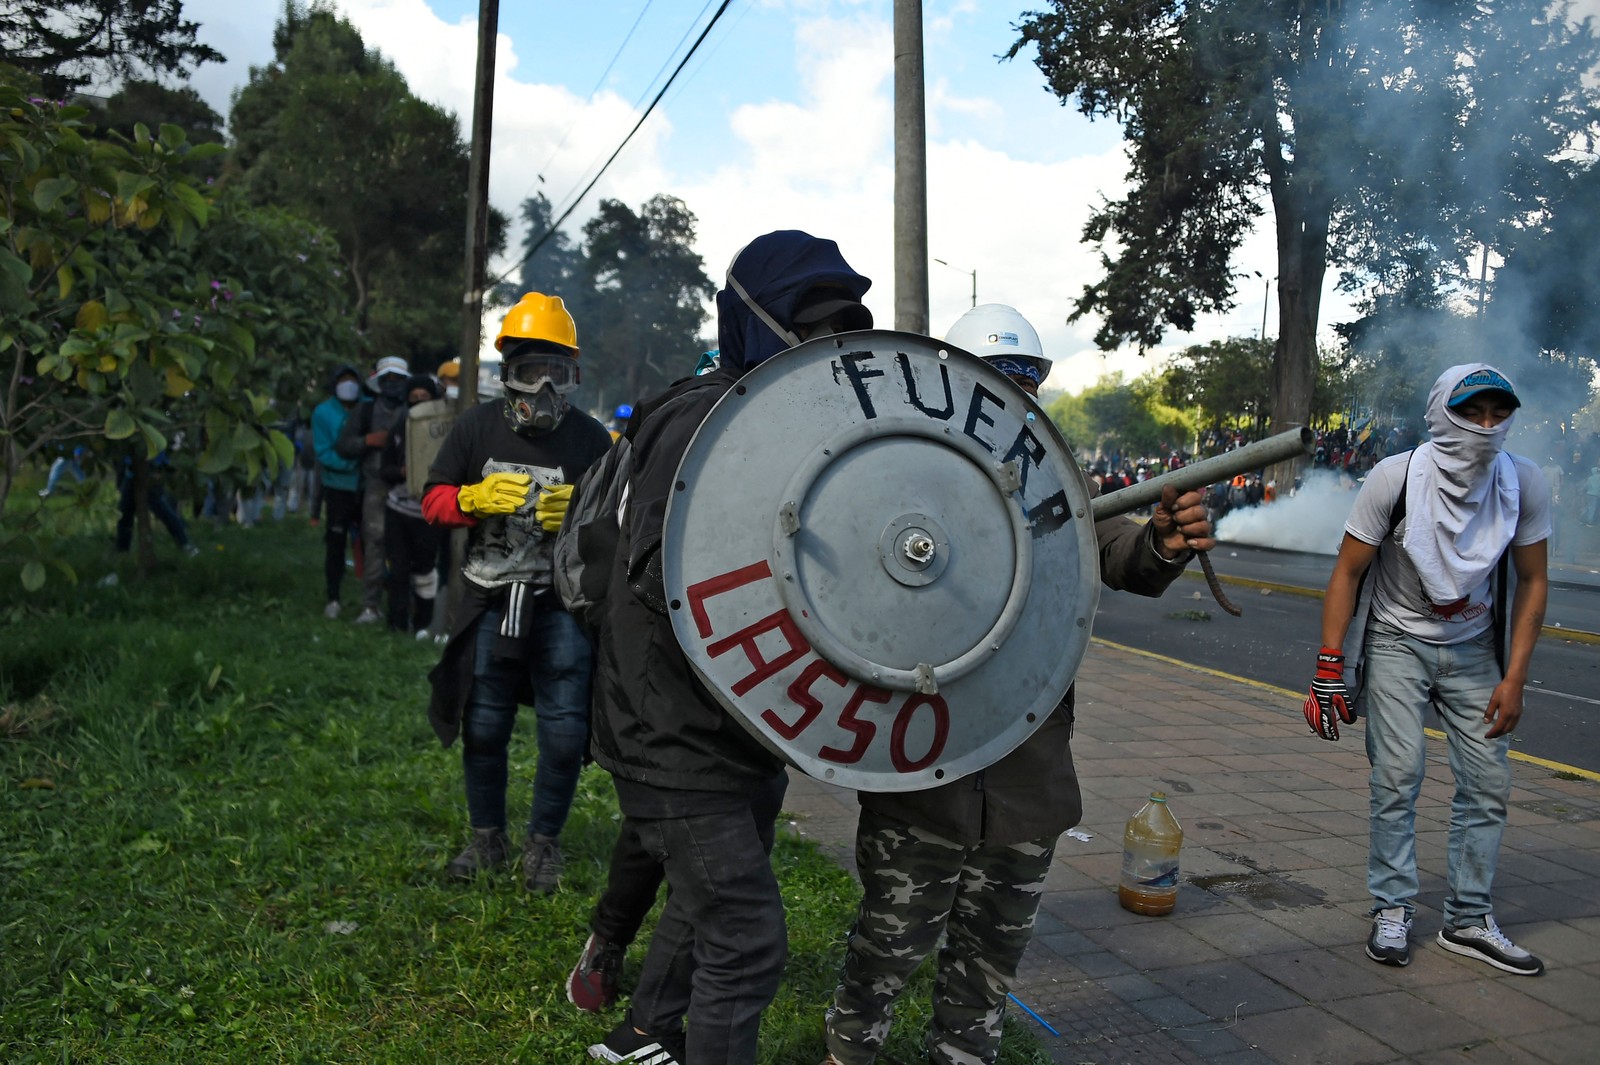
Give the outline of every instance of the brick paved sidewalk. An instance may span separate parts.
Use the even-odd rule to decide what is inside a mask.
[[[1322,742],[1306,729],[1297,699],[1096,643],[1080,675],[1074,752],[1084,793],[1086,841],[1063,836],[1016,994],[1062,1034],[1040,1033],[1055,1061],[1072,1065],[1186,1062],[1252,1063],[1529,1062],[1577,1065],[1600,1061],[1600,784],[1559,779],[1548,769],[1514,761],[1512,810],[1496,881],[1496,917],[1512,937],[1547,962],[1541,978],[1517,977],[1446,952],[1433,939],[1440,926],[1451,781],[1443,742],[1430,741],[1429,769],[1418,810],[1418,848],[1422,879],[1410,967],[1379,966],[1365,958],[1366,765],[1361,725],[1348,726],[1340,744]],[[1140,917],[1122,910],[1115,899],[1123,824],[1152,789],[1165,790],[1185,831],[1180,899],[1169,917]],[[800,831],[849,866],[856,810],[852,793],[793,774],[786,804]]]

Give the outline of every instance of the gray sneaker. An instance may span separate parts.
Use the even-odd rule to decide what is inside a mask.
[[[447,864],[446,875],[453,879],[467,881],[475,879],[480,872],[497,868],[508,864],[510,857],[510,847],[508,838],[503,830],[498,828],[472,828],[472,837],[467,846],[459,855]]]
[[[531,893],[552,894],[557,888],[564,863],[557,837],[532,834],[527,837],[521,859],[524,888]]]
[[[1543,961],[1512,942],[1499,928],[1492,915],[1485,915],[1483,926],[1471,925],[1456,929],[1442,929],[1438,934],[1439,944],[1453,953],[1483,961],[1506,972],[1522,975],[1537,976],[1543,972]]]
[[[1409,933],[1413,924],[1403,907],[1394,907],[1381,910],[1373,915],[1373,927],[1366,946],[1366,952],[1369,958],[1382,964],[1404,967],[1410,963]]]
[[[340,617],[341,607],[339,600],[330,600],[326,605],[324,611],[324,617],[331,620]]]

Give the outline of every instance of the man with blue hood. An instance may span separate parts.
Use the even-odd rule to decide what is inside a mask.
[[[787,783],[782,761],[753,738],[699,681],[673,635],[662,577],[662,537],[667,502],[683,455],[711,407],[749,370],[808,338],[871,327],[871,314],[860,301],[872,282],[847,265],[835,242],[792,230],[760,235],[735,255],[717,300],[720,365],[711,372],[687,379],[636,408],[627,430],[634,454],[596,660],[592,750],[596,760],[613,775],[621,809],[645,850],[663,865],[670,890],[624,1020],[589,1056],[606,1061],[749,1063],[756,1058],[761,1013],[774,997],[787,959],[783,902],[769,860],[776,818]]]
[[[1363,660],[1355,675],[1364,682],[1366,752],[1370,761],[1368,887],[1373,899],[1366,956],[1381,964],[1404,967],[1411,959],[1409,938],[1418,891],[1415,808],[1425,774],[1425,729],[1432,708],[1446,733],[1455,788],[1450,820],[1446,895],[1437,943],[1444,949],[1518,975],[1539,975],[1544,964],[1501,932],[1493,916],[1491,891],[1510,793],[1509,736],[1519,722],[1531,655],[1541,630],[1547,595],[1547,549],[1551,528],[1549,487],[1534,462],[1503,450],[1520,399],[1509,377],[1485,363],[1450,366],[1432,385],[1425,414],[1430,439],[1413,450],[1388,457],[1372,469],[1355,501],[1325,596],[1318,667],[1303,709],[1311,729],[1329,740],[1339,739],[1338,722],[1354,723],[1354,701],[1344,676],[1344,651],[1360,589],[1370,567],[1374,581],[1364,636],[1350,641]]]

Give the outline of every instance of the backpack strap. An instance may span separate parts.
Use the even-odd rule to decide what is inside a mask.
[[[1406,473],[1403,477],[1400,491],[1390,511],[1388,531],[1379,547],[1393,538],[1400,522],[1404,520],[1407,512],[1407,483],[1409,479],[1410,460],[1408,457]],[[1359,611],[1362,596],[1366,589],[1366,585],[1372,569],[1370,565],[1363,573],[1358,585],[1352,612],[1352,616]],[[1414,455],[1414,449],[1410,454]]]

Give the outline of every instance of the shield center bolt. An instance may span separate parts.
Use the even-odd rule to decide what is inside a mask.
[[[917,530],[908,535],[903,545],[903,551],[908,560],[917,565],[925,565],[933,558],[935,551],[935,542],[927,533]]]

